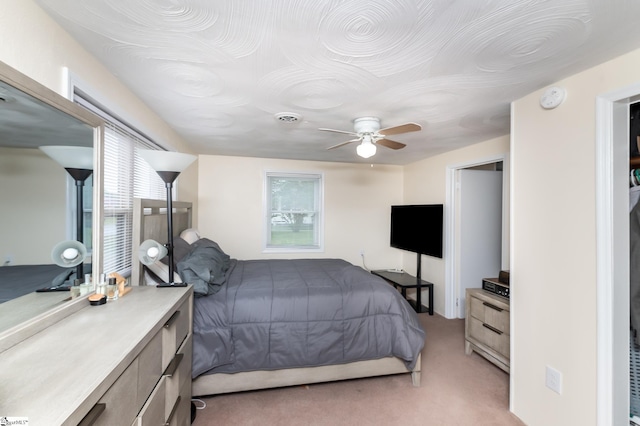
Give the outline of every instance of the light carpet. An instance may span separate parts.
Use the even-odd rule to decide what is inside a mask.
[[[464,320],[457,319],[449,320],[436,314],[431,316],[425,313],[418,316],[426,332],[426,343],[422,353],[422,383],[420,388],[413,388],[409,374],[397,375],[238,393],[204,398],[206,408],[198,411],[193,426],[230,425],[421,425],[446,426],[465,425],[520,426],[525,424],[508,411],[509,390],[509,375],[475,353],[468,356],[464,354]]]

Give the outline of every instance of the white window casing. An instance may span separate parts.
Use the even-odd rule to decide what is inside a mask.
[[[324,248],[324,198],[323,175],[319,173],[298,173],[271,171],[266,171],[264,175],[263,219],[264,239],[263,253],[291,253],[322,252]]]

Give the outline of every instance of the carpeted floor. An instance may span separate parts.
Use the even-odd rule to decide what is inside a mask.
[[[438,315],[419,314],[420,320],[426,332],[426,343],[422,355],[422,384],[420,388],[412,387],[409,375],[398,375],[231,394],[205,398],[206,408],[198,411],[193,426],[226,425],[428,425],[432,426],[479,425],[524,425],[521,421],[508,411],[509,378],[507,374],[476,354],[468,356],[464,354],[464,320],[448,320]]]

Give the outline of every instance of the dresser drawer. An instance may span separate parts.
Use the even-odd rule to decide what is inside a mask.
[[[177,350],[189,333],[191,324],[190,318],[191,304],[191,299],[187,299],[174,313],[165,324],[162,331],[163,337],[162,362],[162,370],[164,371],[173,359]]]
[[[98,404],[104,404],[104,409],[93,422],[91,421],[92,411],[78,425],[91,424],[97,426],[109,426],[119,424],[129,424],[136,416],[140,407],[137,403],[136,391],[138,380],[138,360],[136,359],[127,368],[116,381],[99,400]]]
[[[169,422],[169,426],[191,426],[191,381],[187,381],[184,385],[180,392],[181,398],[178,403],[175,412],[173,416]]]
[[[143,350],[139,356],[138,391],[138,407],[142,407],[145,402],[158,382],[162,374],[162,333],[158,332]]]
[[[510,355],[510,343],[509,334],[500,331],[490,326],[474,317],[467,318],[468,324],[468,338],[473,339],[508,359]]]
[[[138,417],[138,423],[133,423],[139,426],[154,426],[165,425],[166,421],[165,410],[165,404],[166,384],[165,379],[163,376],[158,383],[158,384],[143,407]]]
[[[486,324],[498,330],[503,333],[510,334],[510,312],[494,303],[488,302],[475,297],[470,297],[467,301],[470,305],[470,312],[472,317],[477,319],[482,323]]]
[[[137,359],[136,358],[97,403],[104,404],[104,410],[91,425],[106,425],[127,424],[134,419],[161,377],[161,352],[162,334],[158,332],[142,351]]]
[[[170,413],[174,406],[179,396],[190,400],[191,395],[190,391],[186,394],[182,393],[186,383],[190,384],[191,380],[192,346],[192,335],[189,335],[181,347],[176,354],[174,360],[165,372],[166,388],[166,417],[169,418]]]

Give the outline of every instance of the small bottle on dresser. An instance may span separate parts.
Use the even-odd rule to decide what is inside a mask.
[[[106,274],[102,273],[103,274],[100,274],[98,282],[96,288],[96,292],[97,294],[106,295],[106,288],[107,284],[106,279]]]
[[[113,277],[109,277],[108,280],[106,288],[106,293],[107,299],[108,301],[117,300],[118,298],[118,288],[116,284],[116,279]]]

